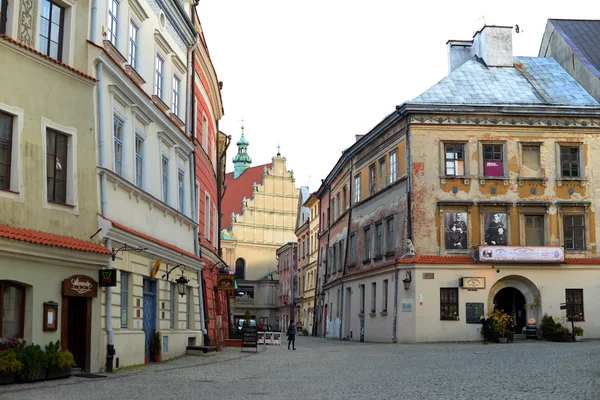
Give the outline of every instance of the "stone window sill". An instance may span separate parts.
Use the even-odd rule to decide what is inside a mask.
[[[388,314],[388,312],[387,311],[384,311],[380,312],[380,315],[383,316],[387,316]]]
[[[372,311],[374,312],[372,312],[369,314],[371,317],[375,317],[376,316],[376,312]]]

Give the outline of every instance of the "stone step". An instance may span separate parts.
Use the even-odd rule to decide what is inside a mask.
[[[518,341],[525,340],[527,339],[525,334],[513,334],[513,341]]]
[[[210,353],[217,352],[217,346],[190,346],[186,347],[186,354],[189,355],[204,355]]]

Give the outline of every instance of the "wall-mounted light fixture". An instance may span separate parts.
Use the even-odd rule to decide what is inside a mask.
[[[116,256],[119,252],[132,251],[139,253],[143,251],[148,250],[148,248],[144,247],[129,247],[125,242],[124,246],[121,247],[117,249],[112,248],[112,253],[111,257],[114,262],[116,258]]]
[[[410,282],[411,284],[412,278],[411,271],[406,271],[406,275],[405,279],[402,280],[404,287],[405,290],[408,291],[410,287]]]
[[[187,284],[190,280],[185,277],[184,274],[185,265],[183,264],[178,264],[169,270],[167,267],[167,273],[162,276],[162,278],[166,278],[167,281],[169,281],[169,275],[174,269],[180,267],[184,266],[181,270],[181,276],[174,282],[177,284],[177,288],[178,292],[182,297],[186,295],[187,293]]]

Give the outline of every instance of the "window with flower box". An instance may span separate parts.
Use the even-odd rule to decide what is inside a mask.
[[[458,311],[459,311],[458,304],[458,288],[440,288],[440,320],[458,320],[459,316]]]
[[[565,289],[566,293],[567,317],[569,321],[584,321],[584,310],[583,293],[583,289]]]

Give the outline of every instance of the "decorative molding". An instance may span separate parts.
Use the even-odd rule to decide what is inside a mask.
[[[22,43],[33,48],[36,48],[35,44],[36,40],[35,39],[36,23],[38,19],[37,14],[38,16],[37,10],[38,0],[19,0],[19,14],[17,40]]]
[[[129,0],[129,5],[136,15],[137,18],[142,22],[149,18],[148,14],[144,10],[142,5],[137,1],[139,0]]]
[[[162,141],[167,147],[172,148],[176,145],[176,143],[167,133],[163,132],[158,132],[157,134],[160,141]]]
[[[187,69],[183,61],[174,53],[171,55],[173,64],[181,75],[185,75]]]
[[[126,57],[122,55],[120,51],[115,47],[111,41],[107,40],[103,40],[103,45],[105,49],[109,54],[111,56],[117,61],[121,64],[125,64],[127,61]]]
[[[164,36],[157,30],[155,30],[154,36],[157,44],[167,57],[172,54],[174,53],[174,51],[170,46]]]
[[[132,104],[131,107],[131,111],[134,116],[144,125],[147,126],[154,121],[146,114],[140,106],[136,104]]]
[[[546,127],[550,126],[559,127],[600,127],[600,119],[547,118],[500,117],[498,116],[487,117],[489,116],[475,117],[459,117],[449,116],[443,117],[430,115],[426,116],[417,116],[414,115],[410,116],[410,123],[432,124],[457,125],[490,125],[513,126],[531,126]]]
[[[146,83],[145,81],[137,71],[130,64],[126,64],[124,67],[128,75],[140,86]]]

